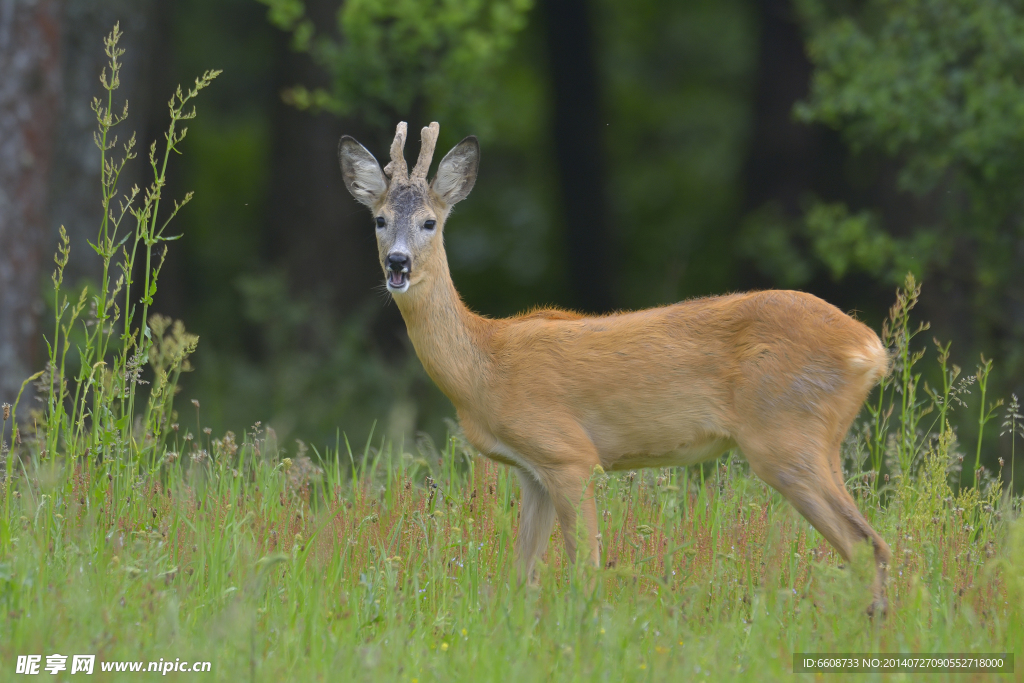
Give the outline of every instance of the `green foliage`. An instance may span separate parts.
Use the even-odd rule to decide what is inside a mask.
[[[881,337],[883,345],[893,350],[893,367],[891,373],[882,379],[876,402],[867,404],[873,423],[868,445],[873,469],[880,474],[884,459],[888,456],[891,469],[899,473],[910,474],[920,453],[921,440],[920,425],[922,418],[930,412],[937,403],[948,402],[948,397],[934,398],[931,405],[917,398],[921,375],[914,367],[925,356],[925,349],[916,350],[911,348],[912,339],[930,327],[922,322],[915,330],[911,325],[910,314],[919,301],[921,289],[912,275],[908,274],[903,288],[896,291],[897,300],[891,308],[888,319],[884,322]],[[889,420],[897,409],[900,423],[899,431],[893,435],[889,427]],[[884,407],[888,391],[888,407]]]
[[[841,3],[828,0],[801,0],[795,4],[808,34],[807,51],[814,68],[809,96],[794,109],[797,120],[824,125],[839,131],[854,155],[847,170],[861,206],[854,209],[808,197],[804,222],[762,221],[772,232],[760,236],[757,224],[750,226],[747,250],[766,273],[781,274],[789,285],[803,285],[821,265],[836,279],[854,270],[898,284],[906,270],[936,279],[953,269],[969,285],[981,337],[1005,326],[1006,302],[1024,291],[1024,281],[1014,255],[1024,234],[1024,129],[1019,124],[1024,109],[1024,6],[1016,0],[913,0],[906,2]],[[1014,350],[1024,333],[1016,323],[1005,352],[1015,373],[1021,358]]]
[[[919,302],[921,287],[911,273],[907,274],[904,286],[896,291],[896,300],[882,329],[881,341],[892,352],[892,368],[866,406],[869,418],[862,426],[856,438],[866,451],[875,488],[879,490],[883,473],[887,482],[890,474],[912,479],[921,468],[927,469],[925,454],[938,447],[947,457],[957,459],[948,463],[951,472],[959,473],[958,486],[965,486],[962,474],[964,455],[957,450],[955,432],[950,419],[957,408],[968,408],[966,399],[975,385],[979,392],[975,456],[970,483],[980,490],[983,486],[1002,488],[1001,471],[993,478],[980,463],[986,425],[994,419],[1003,399],[985,403],[993,364],[982,355],[976,373],[961,378],[961,368],[954,364],[949,367],[950,343],[943,345],[934,339],[942,384],[941,389],[934,389],[922,381],[923,370],[918,366],[927,353],[927,348],[914,348],[913,339],[930,328],[928,323],[911,324],[911,312]],[[1012,451],[1017,428],[1016,405],[1012,404],[1007,412],[1000,437],[1010,433]],[[1014,492],[1011,473],[1009,493]],[[898,420],[898,429],[894,423],[894,415]],[[1004,461],[999,459],[1001,469]]]
[[[838,280],[853,272],[864,272],[885,282],[901,283],[906,273],[922,274],[926,261],[919,255],[937,253],[937,235],[929,230],[922,230],[907,238],[894,237],[883,228],[876,212],[868,210],[852,213],[844,202],[829,203],[809,198],[802,219],[794,221],[785,216],[780,207],[771,203],[761,207],[746,217],[740,236],[740,253],[755,262],[760,270],[782,286],[797,287],[806,285],[814,275],[816,264],[822,264],[833,279]]]
[[[603,110],[607,124],[601,144],[607,152],[607,197],[615,258],[614,271],[620,306],[635,308],[672,303],[689,296],[720,293],[736,286],[734,237],[742,203],[742,178],[750,126],[750,93],[756,66],[756,16],[752,4],[733,0],[676,2],[602,0],[592,3]]]
[[[137,187],[120,196],[118,182],[125,165],[135,157],[133,135],[116,156],[117,138],[113,130],[127,119],[127,102],[119,114],[113,105],[123,51],[118,45],[121,34],[117,25],[104,41],[110,68],[99,79],[107,93],[105,102],[95,99],[92,106],[97,118],[96,144],[100,151],[103,214],[96,242],[89,244],[104,264],[98,290],[91,294],[84,288],[73,305],[61,289],[72,246],[63,227],[52,279],[54,294],[54,325],[52,337],[46,339],[48,358],[46,368],[35,376],[45,409],[33,415],[31,436],[34,444],[26,461],[9,451],[6,463],[5,510],[10,510],[11,482],[20,458],[21,467],[48,468],[55,477],[60,468],[58,461],[95,463],[112,477],[115,471],[132,476],[141,463],[162,457],[165,441],[174,419],[173,400],[181,373],[190,370],[188,358],[195,350],[198,338],[185,332],[182,325],[149,313],[166,253],[166,243],[178,238],[165,233],[171,221],[192,196],[190,192],[168,212],[160,212],[171,152],[177,152],[188,131],[179,124],[195,117],[192,101],[220,72],[207,70],[187,92],[179,87],[168,103],[170,121],[161,155],[155,140],[148,153],[153,180],[143,193]],[[139,387],[152,384],[144,409],[138,411]],[[18,444],[17,400],[12,409],[12,441]],[[67,357],[76,341],[78,375],[73,374]],[[61,483],[65,493],[72,484],[69,470]],[[126,218],[134,219],[134,230],[121,231]],[[117,281],[112,283],[112,268],[122,272]],[[134,278],[141,271],[143,280],[139,288]],[[122,295],[123,310],[115,301]],[[164,246],[159,256],[153,249]],[[142,378],[150,372],[152,380]]]
[[[986,406],[986,397],[988,381],[992,368],[992,360],[986,360],[982,354],[981,363],[976,373],[977,383],[980,391],[977,446],[974,468],[975,478],[977,480],[979,468],[981,467],[981,459],[982,441],[986,424],[996,417],[995,412],[1002,404],[1004,400],[1000,399]]]
[[[364,441],[376,421],[376,432],[399,441],[422,431],[443,436],[445,430],[444,419],[450,417],[451,405],[430,380],[414,353],[404,352],[399,360],[385,359],[374,343],[374,318],[380,308],[376,300],[342,319],[311,298],[301,300],[289,295],[286,277],[279,272],[240,277],[235,284],[240,293],[240,317],[262,335],[264,355],[258,362],[226,349],[206,347],[199,361],[203,370],[190,377],[189,396],[201,396],[208,425],[250,424],[255,416],[269,420],[282,438],[298,437],[317,444],[334,443],[339,430],[357,441]],[[208,401],[207,396],[225,398]]]
[[[1024,70],[1024,7],[1016,0],[915,0],[897,3],[872,1],[849,13],[833,13],[828,2],[801,0],[798,7],[810,30],[809,55],[816,68],[808,101],[797,108],[797,116],[808,121],[819,121],[841,131],[856,148],[879,147],[892,156],[902,156],[900,186],[919,192],[931,191],[951,171],[959,176],[956,181],[980,200],[996,193],[1019,208],[1018,188],[1024,176],[1024,164],[1020,153],[1024,145],[1024,130],[1016,123],[1024,110],[1024,92],[1021,87]]]
[[[277,26],[292,33],[294,49],[308,52],[332,74],[331,89],[296,86],[288,91],[285,98],[300,108],[322,108],[341,114],[358,113],[383,128],[391,128],[396,115],[403,116],[411,112],[456,110],[473,104],[484,90],[493,87],[492,74],[504,59],[524,25],[533,0],[435,0],[429,3],[416,0],[356,0],[343,3],[337,13],[337,36],[331,32],[320,33],[307,16],[302,0],[259,0],[269,6],[268,19]]]
[[[735,263],[731,242],[741,201],[740,185],[749,121],[748,96],[755,63],[753,13],[750,4],[736,1],[668,3],[647,0],[633,3],[597,2],[591,6],[595,44],[595,58],[602,94],[603,135],[592,143],[605,149],[606,191],[617,303],[627,309],[675,302],[685,297],[723,291],[734,285]],[[449,225],[446,245],[455,282],[470,305],[491,315],[508,315],[539,304],[567,304],[564,217],[553,150],[546,36],[540,21],[531,22],[494,78],[501,88],[486,96],[462,130],[480,135],[486,158],[476,188]],[[441,119],[443,133],[459,129]]]

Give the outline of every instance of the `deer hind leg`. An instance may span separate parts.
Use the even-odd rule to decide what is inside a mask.
[[[548,492],[532,473],[516,467],[522,494],[522,499],[518,532],[515,544],[517,559],[521,573],[521,579],[533,584],[537,579],[534,573],[534,563],[547,545],[554,522],[555,507]]]
[[[835,470],[839,461],[838,447],[816,447],[806,443],[801,446],[784,448],[779,441],[774,448],[761,439],[754,443],[740,444],[754,472],[786,497],[803,516],[849,561],[856,543],[866,541],[872,544],[876,566],[876,574],[873,586],[873,602],[869,611],[884,613],[886,608],[885,585],[891,554],[889,547],[862,515],[841,480],[841,475]]]

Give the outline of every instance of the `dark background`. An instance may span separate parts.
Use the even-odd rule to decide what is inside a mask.
[[[65,225],[73,241],[68,281],[95,285],[100,262],[87,246],[99,223],[99,165],[88,101],[101,93],[102,37],[120,20],[127,51],[119,94],[131,103],[128,124],[145,148],[165,130],[169,93],[211,67],[224,72],[198,99],[198,115],[170,168],[172,196],[195,190],[195,197],[178,218],[154,310],[182,320],[202,340],[180,399],[199,399],[204,426],[239,431],[258,420],[274,426],[281,438],[333,444],[339,429],[360,445],[376,422],[376,434],[411,439],[420,430],[442,438],[451,408],[419,368],[396,308],[383,290],[370,214],[344,191],[335,155],[338,136],[352,133],[383,161],[398,119],[415,130],[436,118],[442,124],[437,158],[468,133],[481,137],[482,163],[478,184],[445,227],[453,279],[471,309],[497,317],[546,303],[594,312],[662,305],[688,297],[758,288],[793,287],[809,291],[856,315],[878,330],[908,267],[925,283],[917,318],[934,324],[917,342],[932,347],[930,336],[953,341],[953,359],[971,375],[981,352],[997,360],[990,397],[1024,390],[1024,302],[1017,265],[1023,252],[1016,165],[1000,166],[986,177],[986,120],[956,119],[929,140],[967,130],[983,141],[933,163],[928,182],[910,178],[926,148],[920,137],[902,143],[864,123],[894,117],[896,132],[942,116],[945,89],[964,65],[958,56],[936,85],[935,106],[918,111],[873,98],[880,88],[855,81],[859,63],[843,72],[843,17],[853,17],[868,36],[884,33],[887,17],[879,4],[790,3],[784,0],[546,0],[481,4],[508,7],[514,20],[493,60],[444,61],[468,31],[448,29],[429,11],[424,18],[378,17],[380,55],[365,50],[339,17],[339,0],[306,0],[302,21],[267,17],[295,6],[294,0],[50,0],[23,19],[51,35],[52,56],[8,98],[36,97],[37,119],[48,162],[31,168],[46,184],[37,208],[0,223],[0,276],[21,242],[39,262],[35,273],[10,280],[7,291],[35,304],[21,318],[41,315],[58,225]],[[918,2],[921,11],[951,13],[935,20],[935,42],[922,39],[885,57],[905,69],[892,78],[921,84],[913,59],[943,41],[942,31],[960,21],[956,2]],[[985,34],[979,27],[982,52],[1001,39],[992,77],[1018,82],[1022,64],[1016,37]],[[44,358],[36,342],[17,362],[0,360],[3,401]],[[811,79],[829,70],[852,78],[845,109],[829,108],[826,82],[815,110]],[[296,84],[332,95],[321,109],[296,107]],[[846,212],[823,223],[809,218],[815,207],[841,205]],[[990,144],[1013,157],[1020,136],[1011,131]],[[422,23],[428,47],[407,41],[401,30]],[[305,50],[292,31],[312,24],[318,37]],[[981,204],[1005,207],[988,224],[971,212]],[[122,187],[149,182],[141,158]],[[17,128],[12,106],[0,103],[0,125]],[[960,416],[965,436],[977,420],[975,406]],[[4,60],[30,48],[7,41]],[[933,351],[924,359],[925,377],[934,380]],[[863,74],[885,70],[864,56]],[[997,3],[1019,21],[1016,3]],[[989,453],[1009,453],[1007,438]]]

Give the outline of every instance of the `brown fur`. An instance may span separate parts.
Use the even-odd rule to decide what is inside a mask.
[[[412,222],[432,215],[438,222],[434,238],[416,237],[409,288],[393,294],[423,367],[455,406],[467,439],[484,454],[518,468],[523,494],[517,553],[525,576],[544,547],[557,514],[569,556],[575,558],[578,521],[588,561],[599,564],[599,536],[591,473],[599,465],[606,470],[696,464],[737,446],[758,476],[782,493],[847,559],[859,541],[872,543],[878,568],[874,589],[875,607],[884,606],[884,583],[891,550],[858,511],[842,480],[839,446],[870,390],[888,370],[888,355],[875,332],[813,295],[792,291],[765,291],[691,300],[660,308],[595,317],[546,308],[508,319],[486,319],[466,309],[450,278],[441,230],[452,205],[430,188]],[[393,185],[370,205],[376,215],[388,214],[390,197],[406,193]],[[397,238],[378,231],[382,265]],[[459,166],[444,167],[459,146],[441,164],[450,187]],[[475,181],[475,159],[470,159],[473,173],[460,186],[462,199]]]

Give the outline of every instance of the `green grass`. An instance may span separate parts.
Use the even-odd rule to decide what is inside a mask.
[[[607,567],[596,571],[568,563],[556,531],[536,588],[519,585],[510,553],[518,519],[518,490],[508,470],[470,454],[454,438],[441,454],[424,445],[415,456],[396,449],[371,454],[358,465],[316,467],[306,456],[279,460],[265,434],[256,432],[239,444],[218,440],[201,460],[167,462],[142,476],[125,474],[120,486],[91,467],[68,469],[49,461],[18,482],[0,558],[0,598],[6,618],[0,626],[0,660],[9,676],[17,654],[96,653],[99,660],[209,660],[216,680],[658,680],[789,679],[793,652],[1020,652],[1024,639],[1024,522],[1011,520],[1007,501],[980,499],[973,487],[955,496],[946,484],[945,454],[933,449],[916,481],[895,482],[881,507],[872,486],[859,486],[860,504],[894,550],[887,619],[869,619],[870,551],[844,570],[827,542],[735,458],[721,462],[700,482],[700,470],[659,470],[599,479],[598,496]]]
[[[208,680],[293,680],[703,680],[791,678],[795,652],[1020,653],[1024,644],[1024,528],[1011,465],[990,472],[980,465],[986,430],[999,405],[984,396],[992,365],[984,360],[973,379],[949,363],[949,346],[938,346],[942,388],[922,387],[911,316],[920,288],[909,278],[881,335],[898,360],[844,446],[848,484],[872,524],[893,547],[887,618],[867,617],[873,567],[868,547],[845,568],[822,537],[734,454],[702,468],[651,470],[619,476],[595,475],[605,566],[596,570],[567,561],[557,528],[534,587],[515,576],[512,548],[518,525],[518,489],[509,471],[482,459],[455,434],[439,452],[427,439],[410,448],[384,442],[354,454],[339,437],[333,449],[310,449],[300,441],[286,458],[272,430],[256,424],[238,440],[231,432],[216,440],[203,426],[198,402],[181,415],[173,405],[179,378],[198,342],[181,324],[151,313],[169,219],[159,215],[165,158],[184,138],[185,105],[216,75],[212,71],[170,102],[171,125],[162,157],[151,149],[152,185],[119,200],[116,177],[134,154],[130,145],[115,159],[111,130],[123,120],[114,104],[115,77],[109,78],[107,103],[97,107],[105,208],[121,207],[103,221],[94,247],[105,273],[97,291],[67,298],[61,277],[72,247],[63,239],[54,276],[54,318],[48,366],[34,377],[43,408],[18,421],[17,406],[4,406],[0,431],[0,610],[0,679],[13,678],[18,655],[96,654],[98,680],[119,675],[100,672],[102,661],[211,661]],[[953,422],[978,416],[973,468],[966,479]],[[1024,429],[1015,398],[1001,424],[1013,450]],[[131,281],[136,258],[147,263],[141,283]],[[106,42],[115,72],[117,29]],[[965,403],[976,380],[980,403]]]

